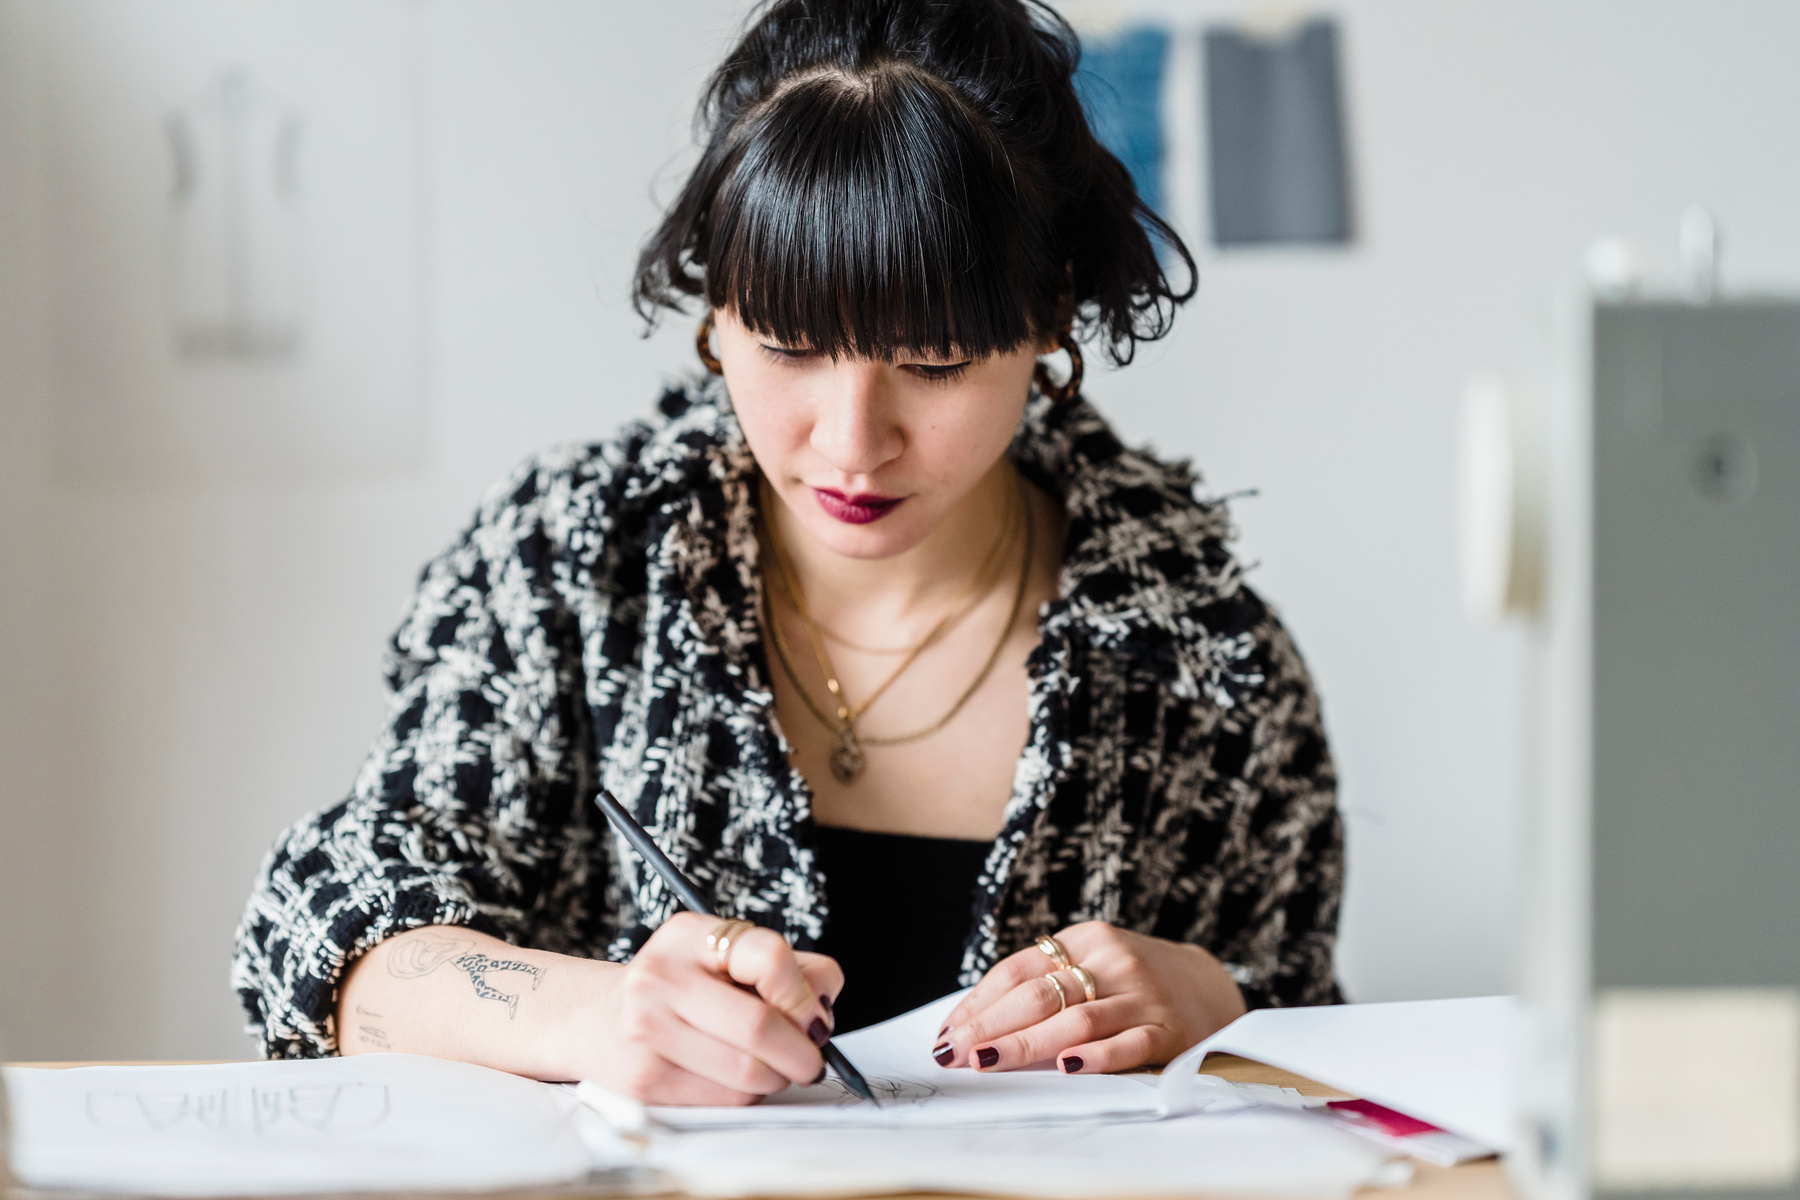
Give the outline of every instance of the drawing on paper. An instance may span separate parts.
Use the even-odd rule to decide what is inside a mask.
[[[925,1103],[941,1094],[940,1087],[923,1080],[912,1078],[871,1076],[866,1079],[871,1091],[884,1107],[916,1105]],[[826,1093],[825,1101],[843,1107],[865,1103],[839,1079],[834,1076],[818,1086],[817,1090]]]
[[[205,1131],[261,1135],[300,1134],[307,1130],[326,1136],[364,1131],[380,1126],[391,1113],[391,1098],[386,1084],[348,1083],[275,1088],[211,1089],[188,1091],[163,1090],[92,1092],[86,1097],[87,1118],[95,1127],[115,1133],[154,1134]]]

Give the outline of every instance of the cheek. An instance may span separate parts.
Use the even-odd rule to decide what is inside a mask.
[[[933,474],[947,481],[954,479],[972,483],[989,469],[1011,444],[1024,408],[1024,388],[988,387],[956,404],[943,406],[916,429],[914,445],[934,466]]]
[[[807,444],[809,427],[804,417],[805,406],[783,397],[781,389],[752,382],[739,386],[728,380],[734,410],[752,452],[759,462],[771,469]]]

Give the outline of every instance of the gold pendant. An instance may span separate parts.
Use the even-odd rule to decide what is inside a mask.
[[[866,767],[866,756],[857,743],[853,732],[847,729],[841,733],[842,744],[831,752],[830,765],[833,775],[841,785],[849,786],[858,779]]]

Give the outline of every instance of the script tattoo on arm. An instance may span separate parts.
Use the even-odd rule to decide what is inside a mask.
[[[520,995],[497,987],[487,979],[490,974],[516,973],[531,976],[531,990],[536,990],[545,973],[544,967],[514,959],[497,959],[474,950],[472,941],[434,934],[423,934],[406,940],[395,946],[387,961],[390,974],[400,979],[416,979],[429,974],[447,961],[468,976],[478,998],[502,1002],[508,1007],[509,1019],[515,1019]]]
[[[392,1044],[386,1031],[374,1025],[360,1024],[358,1028],[359,1040],[378,1049],[392,1049]],[[355,1009],[356,1016],[378,1020],[383,1019],[381,1014],[375,1013],[358,1005]]]

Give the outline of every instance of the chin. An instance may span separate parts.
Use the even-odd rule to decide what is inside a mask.
[[[876,521],[860,525],[836,520],[821,512],[805,522],[806,531],[819,543],[833,552],[849,558],[868,560],[878,560],[901,554],[919,544],[930,531],[917,522],[903,519],[914,514],[897,511]]]

